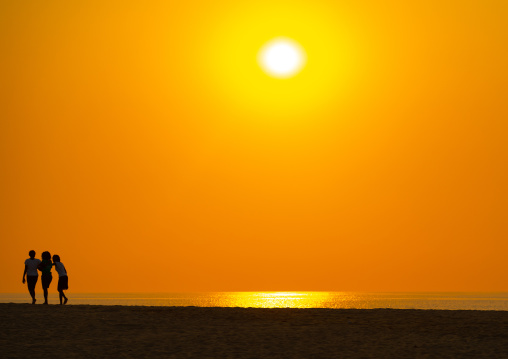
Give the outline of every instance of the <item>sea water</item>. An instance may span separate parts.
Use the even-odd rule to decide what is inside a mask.
[[[344,308],[370,309],[377,308],[409,309],[479,310],[508,310],[508,293],[446,293],[442,292],[380,293],[345,292],[217,292],[195,293],[78,293],[68,292],[69,304],[148,306],[186,306],[209,307],[246,307],[269,308],[331,308],[335,309]],[[30,303],[31,299],[28,293],[0,293],[0,303]],[[49,304],[59,304],[58,293],[51,293],[49,297]],[[43,302],[42,293],[37,292],[38,305]]]

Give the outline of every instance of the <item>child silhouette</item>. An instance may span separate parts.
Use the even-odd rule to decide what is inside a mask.
[[[68,299],[63,292],[63,291],[68,289],[68,277],[65,266],[64,265],[60,260],[60,259],[59,255],[53,255],[53,260],[55,269],[59,275],[59,278],[58,285],[57,289],[59,293],[60,305],[65,304],[67,303]],[[62,299],[64,299],[64,302],[62,303]]]

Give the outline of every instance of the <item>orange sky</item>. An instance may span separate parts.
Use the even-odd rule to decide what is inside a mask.
[[[23,262],[31,249],[59,254],[68,269],[72,292],[319,290],[339,291],[508,291],[508,223],[508,124],[508,7],[505,1],[277,1],[190,0],[177,5],[167,1],[4,1],[0,2],[0,244],[5,273],[0,278],[0,292],[22,292]],[[308,62],[302,73],[291,79],[271,79],[256,66],[256,53],[263,42],[282,35],[295,39],[307,50]]]

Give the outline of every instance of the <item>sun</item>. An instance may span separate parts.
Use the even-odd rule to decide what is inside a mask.
[[[372,61],[358,48],[364,48],[361,38],[354,36],[358,31],[349,27],[348,18],[338,21],[337,14],[331,16],[333,9],[328,6],[329,1],[291,1],[292,7],[285,1],[257,0],[236,2],[234,7],[219,7],[214,15],[204,17],[201,29],[210,29],[195,33],[189,45],[194,70],[181,75],[189,77],[189,84],[194,83],[192,92],[201,88],[214,108],[236,113],[246,125],[265,123],[269,126],[277,126],[282,123],[307,123],[306,114],[326,113],[329,108],[336,108],[337,100],[351,96],[358,87],[355,81],[364,78],[366,74],[358,72],[365,60]],[[340,105],[349,106],[346,101]]]
[[[279,78],[289,78],[299,73],[306,63],[306,54],[303,48],[295,41],[289,38],[279,37],[268,41],[260,50],[258,54],[258,63],[265,72],[271,76]]]

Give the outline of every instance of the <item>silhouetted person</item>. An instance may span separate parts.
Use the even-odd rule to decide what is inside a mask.
[[[45,302],[44,304],[48,305],[48,289],[50,285],[52,280],[52,276],[51,269],[53,265],[52,261],[51,260],[51,254],[47,251],[46,251],[42,253],[42,261],[39,265],[38,268],[42,273],[41,277],[42,285],[44,293]]]
[[[23,279],[22,281],[24,285],[25,281],[25,274],[26,276],[26,280],[28,289],[30,294],[32,298],[32,304],[35,304],[36,300],[35,295],[35,287],[38,280],[38,266],[41,262],[41,260],[35,258],[36,251],[32,250],[29,253],[29,259],[25,260],[25,267],[23,275]]]
[[[55,269],[59,275],[59,278],[58,285],[57,289],[59,293],[60,305],[65,304],[67,303],[68,299],[63,292],[63,291],[68,289],[68,277],[65,266],[63,264],[60,260],[60,259],[59,255],[53,255],[53,260]],[[62,299],[64,299],[64,302],[62,303]]]

